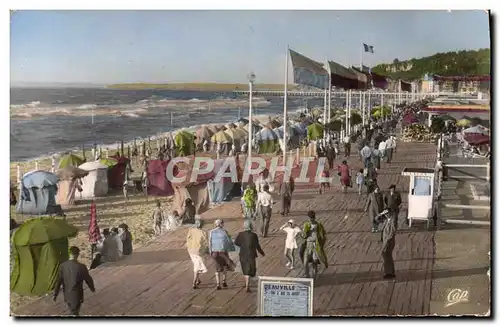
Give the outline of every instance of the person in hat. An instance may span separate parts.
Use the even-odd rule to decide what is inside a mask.
[[[374,191],[368,194],[367,200],[366,202],[364,211],[369,213],[369,217],[372,224],[372,233],[378,232],[378,223],[376,219],[380,213],[384,210],[384,200],[383,196],[380,192],[378,186],[375,186]]]
[[[102,244],[102,245],[99,251],[101,255],[101,261],[104,262],[114,262],[118,261],[120,257],[117,244],[112,234],[111,233],[109,228],[104,228],[103,233],[104,238]]]
[[[95,292],[94,282],[86,266],[78,261],[80,250],[77,246],[73,246],[69,248],[69,260],[60,264],[53,295],[53,300],[55,303],[62,285],[64,296],[64,300],[72,316],[78,316],[80,311],[81,306],[84,301],[84,297],[83,282],[85,282],[91,291]]]
[[[227,271],[235,271],[235,263],[230,258],[228,253],[235,251],[234,243],[228,233],[224,228],[224,223],[221,219],[217,219],[214,223],[215,228],[210,231],[209,238],[209,253],[215,263],[216,271],[215,277],[216,275],[217,290],[221,290],[221,284],[225,289],[228,286],[226,282]]]
[[[269,191],[269,185],[265,184],[263,188],[263,191],[258,193],[257,202],[257,211],[260,217],[259,222],[260,220],[260,225],[259,229],[261,237],[266,237],[268,233],[271,216],[272,215],[273,201],[272,196]]]
[[[384,279],[395,279],[395,266],[393,257],[393,253],[395,246],[396,224],[393,214],[387,210],[382,211],[377,217],[378,223],[382,223],[381,239],[382,243],[382,255],[383,261]]]
[[[153,226],[153,228],[155,236],[157,236],[161,235],[162,228],[162,224],[164,220],[164,215],[163,211],[161,207],[161,202],[158,200],[156,203],[156,207],[152,214]]]
[[[396,187],[393,183],[389,188],[389,193],[386,194],[384,198],[384,202],[385,206],[390,212],[393,215],[396,228],[398,227],[398,219],[400,208],[400,206],[402,202],[401,194],[395,190],[397,188]]]
[[[301,231],[299,227],[297,227],[293,219],[289,219],[287,223],[279,228],[286,233],[285,246],[285,250],[284,255],[287,260],[286,267],[293,269],[295,265],[295,253],[298,247],[296,239],[297,236]]]
[[[327,269],[328,267],[328,263],[326,255],[324,251],[324,246],[326,242],[326,232],[322,224],[316,220],[316,215],[314,211],[309,211],[308,213],[309,221],[303,224],[302,236],[305,240],[302,244],[299,252],[304,268],[304,277],[309,278],[311,277],[310,272],[310,264],[313,264],[313,278],[317,275],[319,262],[322,262]]]
[[[208,271],[205,265],[204,258],[208,253],[208,236],[206,232],[202,228],[202,221],[199,215],[196,215],[195,220],[194,227],[190,228],[188,231],[186,243],[189,255],[193,264],[193,270],[194,274],[193,283],[193,289],[197,289],[201,282],[199,277]]]
[[[252,222],[249,220],[245,220],[243,226],[243,231],[238,234],[234,242],[235,245],[239,247],[239,259],[242,271],[245,278],[245,284],[246,292],[250,292],[249,283],[250,279],[256,276],[257,269],[256,260],[258,256],[257,252],[262,256],[266,256],[260,245],[258,237],[256,233],[252,232]]]
[[[119,231],[120,237],[122,241],[122,254],[125,255],[130,255],[133,251],[132,241],[132,237],[131,233],[127,224],[123,223],[119,225]]]
[[[291,205],[292,196],[294,189],[294,181],[292,176],[290,176],[289,180],[281,183],[279,188],[279,192],[281,199],[281,214],[282,216],[286,216],[289,214]]]

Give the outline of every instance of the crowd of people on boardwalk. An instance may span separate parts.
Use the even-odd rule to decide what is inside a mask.
[[[257,276],[257,257],[265,255],[266,248],[262,248],[259,239],[269,236],[270,224],[276,202],[272,195],[276,191],[280,199],[279,213],[284,217],[290,215],[295,185],[293,177],[281,181],[276,188],[266,168],[255,181],[251,180],[245,187],[241,199],[243,229],[233,239],[226,229],[222,219],[215,220],[213,228],[208,232],[203,229],[203,219],[198,215],[191,199],[186,199],[182,212],[173,211],[169,214],[165,214],[159,201],[151,215],[152,228],[157,236],[166,231],[173,231],[184,225],[189,226],[186,238],[186,247],[193,266],[193,289],[198,289],[202,281],[201,275],[208,273],[206,258],[212,259],[215,269],[216,290],[228,287],[226,273],[235,271],[239,267],[244,277],[244,287],[247,292],[251,292],[251,279]],[[395,244],[395,234],[398,227],[398,218],[401,196],[396,190],[395,184],[390,186],[387,194],[383,195],[377,181],[378,174],[383,167],[381,163],[391,164],[396,148],[396,139],[393,133],[396,120],[380,125],[374,124],[342,140],[336,139],[328,133],[325,139],[316,142],[316,157],[326,157],[328,162],[322,176],[328,178],[333,173],[337,174],[343,193],[353,186],[353,178],[360,196],[366,193],[365,211],[368,215],[373,233],[380,233],[382,244],[382,255],[384,262],[384,278],[395,278],[394,262],[392,255]],[[277,231],[283,234],[284,242],[283,251],[287,269],[295,269],[297,254],[304,267],[303,276],[308,278],[317,276],[319,266],[328,267],[328,261],[325,251],[327,233],[324,226],[316,217],[316,213],[312,210],[307,213],[308,220],[300,226],[293,219],[289,219]],[[94,268],[104,262],[113,262],[132,253],[132,236],[126,224],[121,224],[118,228],[104,229],[102,239],[96,246],[96,254],[90,269]],[[80,305],[83,300],[83,282],[87,282],[88,286],[94,291],[93,283],[86,267],[68,262],[59,272],[59,283],[63,285],[66,303],[72,314],[77,315],[80,307],[71,299],[72,291],[81,295]],[[348,163],[352,147],[356,142],[362,168],[355,173]],[[319,184],[319,194],[326,192],[335,186],[326,181]],[[78,249],[71,248],[71,260],[77,261]],[[335,160],[341,156],[341,146],[344,150],[342,162],[335,167]],[[239,261],[234,263],[229,253],[238,253]],[[55,299],[59,291],[60,284],[54,293]]]

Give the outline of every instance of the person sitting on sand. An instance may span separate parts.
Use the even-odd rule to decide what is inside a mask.
[[[183,206],[183,211],[180,215],[182,223],[183,224],[194,224],[195,222],[196,209],[192,200],[193,199],[187,198],[185,201],[184,208]]]
[[[103,233],[104,239],[102,243],[102,247],[100,248],[101,260],[103,262],[114,262],[118,260],[120,258],[117,244],[114,238],[111,234],[109,228],[104,228]]]
[[[174,231],[180,227],[182,223],[179,214],[176,210],[174,210],[171,215],[168,216],[164,223],[164,228],[162,228],[166,231]]]
[[[127,224],[123,223],[119,225],[119,232],[122,243],[123,255],[129,255],[131,254],[133,250],[132,243],[132,237],[131,233]]]
[[[111,229],[111,234],[115,241],[117,245],[117,248],[119,257],[121,257],[123,254],[123,245],[122,241],[120,237],[118,228],[115,227]]]

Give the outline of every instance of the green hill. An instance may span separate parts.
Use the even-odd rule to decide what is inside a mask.
[[[373,72],[387,76],[396,79],[405,79],[407,80],[420,79],[426,74],[432,75],[451,76],[486,75],[490,75],[490,49],[480,49],[478,50],[465,50],[442,53],[438,53],[431,56],[420,58],[414,58],[404,61],[399,61],[396,57],[391,64],[379,64],[372,68]]]

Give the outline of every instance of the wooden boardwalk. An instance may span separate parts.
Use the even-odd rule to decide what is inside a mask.
[[[433,248],[433,232],[419,229],[412,231],[400,230],[396,237],[395,255],[397,275],[395,282],[382,280],[379,234],[371,234],[371,223],[363,211],[365,196],[360,198],[354,189],[345,194],[341,193],[337,183],[327,194],[317,195],[317,187],[300,187],[293,199],[291,217],[300,223],[307,219],[306,212],[311,209],[316,211],[318,219],[323,223],[328,233],[326,251],[331,267],[321,271],[314,290],[314,315],[428,315],[431,292],[431,275],[434,255]],[[184,245],[186,229],[181,229],[176,232],[164,235],[148,245],[140,248],[129,257],[117,263],[103,266],[92,272],[97,289],[97,293],[86,292],[81,315],[104,316],[244,315],[253,316],[256,311],[256,287],[252,293],[245,293],[243,276],[237,272],[228,274],[228,288],[216,292],[213,264],[208,260],[209,273],[202,276],[202,283],[199,290],[192,290],[192,265]],[[410,143],[400,143],[392,165],[383,164],[379,179],[380,185],[385,192],[390,184],[396,184],[403,196],[403,207],[400,219],[406,211],[406,197],[409,179],[400,175],[404,167],[433,167],[435,161],[434,146],[430,144]],[[284,236],[278,229],[288,219],[273,213],[269,237],[260,240],[266,256],[258,259],[258,275],[300,278],[302,271],[299,261],[297,269],[290,271],[284,266],[285,260],[283,256]],[[242,228],[242,220],[238,203],[232,202],[218,207],[202,215],[209,222],[217,218],[224,219],[226,227],[233,236]],[[28,306],[18,308],[13,314],[20,316],[36,316],[63,315],[67,313],[61,295],[56,304],[49,297],[43,298]],[[353,167],[359,169],[361,164],[356,156],[348,159]]]

